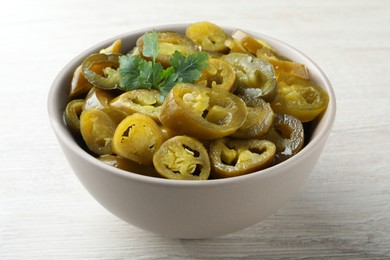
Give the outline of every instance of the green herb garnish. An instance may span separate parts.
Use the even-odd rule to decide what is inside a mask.
[[[120,65],[118,70],[121,76],[119,87],[126,91],[137,89],[156,89],[160,91],[162,97],[164,98],[176,84],[182,82],[189,83],[193,83],[202,75],[200,71],[207,67],[208,54],[204,52],[193,53],[187,56],[182,55],[179,51],[175,51],[169,61],[171,66],[165,69],[163,68],[162,64],[156,61],[159,49],[157,31],[144,34],[144,42],[143,55],[152,59],[152,61],[147,61],[139,56],[135,56],[130,53],[119,58]]]

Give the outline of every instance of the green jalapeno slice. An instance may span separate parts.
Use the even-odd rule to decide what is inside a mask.
[[[164,101],[161,109],[160,120],[163,125],[171,129],[178,134],[187,135],[201,139],[214,139],[229,135],[236,131],[245,121],[247,114],[247,109],[244,101],[235,95],[224,90],[212,89],[185,83],[178,83],[171,91]]]
[[[82,71],[84,76],[92,85],[102,89],[116,89],[119,85],[120,79],[120,75],[116,70],[119,66],[119,60],[120,54],[113,54],[115,53],[108,54],[101,53],[97,54],[93,54],[89,56],[83,61],[82,66]],[[95,66],[104,67],[103,72],[107,77],[102,76],[92,68]]]
[[[237,80],[236,83],[237,84],[236,93],[243,96],[254,96],[262,98],[267,102],[271,102],[275,97],[277,92],[276,83],[276,78],[274,69],[272,65],[267,61],[263,59],[257,58],[247,54],[239,53],[230,53],[224,57],[224,60],[231,64],[235,71]]]
[[[271,106],[276,113],[292,115],[302,122],[308,122],[314,119],[322,112],[326,110],[329,101],[329,97],[326,91],[314,82],[310,80],[300,78],[287,74],[281,74],[278,80],[278,93]]]
[[[248,112],[247,118],[242,126],[235,132],[231,136],[231,137],[243,139],[251,139],[255,138],[258,139],[265,135],[268,132],[272,125],[274,120],[274,113],[269,103],[265,102],[262,98],[254,98],[248,99],[248,97],[242,97],[247,106]]]
[[[228,138],[224,138],[218,139],[212,142],[209,153],[212,169],[212,177],[217,178],[224,178],[237,176],[246,174],[269,167],[273,164],[276,148],[272,142],[265,140],[253,139],[241,140]]]
[[[276,150],[275,163],[279,163],[291,157],[299,152],[303,148],[304,144],[304,129],[301,121],[294,117],[290,115],[284,114],[276,114],[275,119],[273,125],[268,133],[264,137],[264,139],[269,140],[276,145]]]
[[[204,180],[208,179],[210,172],[210,163],[207,151],[199,141],[193,138],[186,136],[176,136],[169,139],[163,143],[153,156],[153,161],[155,169],[162,177],[170,179],[187,180]]]
[[[148,89],[137,89],[135,90],[127,91],[114,99],[109,103],[110,107],[114,108],[123,112],[129,115],[136,113],[141,113],[145,114],[149,116],[154,120],[159,123],[159,116],[162,104],[160,92],[156,90]]]
[[[66,107],[65,112],[65,120],[68,127],[75,133],[79,133],[80,131],[80,117],[83,110],[84,103],[85,103],[83,99],[77,99],[69,102]]]

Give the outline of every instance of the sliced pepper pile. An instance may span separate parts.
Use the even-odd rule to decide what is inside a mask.
[[[125,55],[121,50],[121,40],[115,41],[111,46],[87,57],[74,72],[70,88],[70,100],[64,112],[65,122],[75,136],[79,136],[90,153],[106,164],[132,172],[150,176],[181,180],[203,180],[238,176],[258,171],[282,162],[297,154],[305,146],[305,129],[326,110],[329,100],[327,92],[311,80],[306,66],[293,61],[281,54],[267,43],[240,30],[229,35],[217,25],[207,22],[199,22],[188,26],[184,35],[174,32],[158,32],[156,40],[158,47],[152,62],[161,64],[161,68],[169,68],[172,54],[179,52],[185,56],[202,51],[208,54],[208,66],[201,70],[199,78],[191,83],[180,82],[171,75],[167,80],[174,79],[178,81],[164,98],[158,90],[141,88],[126,91],[118,87],[123,76],[120,72],[120,58]],[[137,40],[136,45],[128,54],[140,60],[150,60],[151,47],[143,35]],[[142,79],[142,73],[136,76]]]

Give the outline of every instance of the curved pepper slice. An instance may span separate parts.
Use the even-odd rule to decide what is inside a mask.
[[[120,54],[113,54],[115,53],[108,54],[101,53],[97,54],[93,54],[89,56],[83,61],[82,66],[82,71],[84,76],[88,81],[88,82],[97,87],[103,89],[116,89],[119,85],[120,77],[119,73],[115,69],[119,68],[119,60]],[[103,72],[107,77],[102,76],[93,69],[94,66],[103,66],[104,68]]]
[[[214,141],[211,145],[209,154],[212,167],[212,177],[217,178],[224,178],[242,175],[266,168],[273,164],[276,148],[272,142],[265,140],[251,139],[241,140],[226,138],[222,138]]]
[[[271,104],[271,106],[276,113],[292,115],[297,118],[302,122],[307,122],[312,120],[317,117],[320,113],[326,109],[329,101],[329,97],[325,90],[312,81],[292,76],[283,75],[280,75],[278,83],[278,93],[275,99]]]
[[[104,156],[99,156],[98,159],[99,160],[111,166],[130,172],[148,176],[155,177],[159,177],[158,173],[156,171],[153,166],[150,166],[142,165],[131,160],[126,159],[118,156],[116,155],[102,155]]]
[[[187,135],[201,139],[214,139],[229,135],[236,131],[244,122],[248,113],[244,101],[235,95],[231,93],[221,90],[207,88],[185,83],[178,83],[171,91],[164,101],[161,109],[160,120],[163,125],[171,129],[178,134]]]
[[[236,132],[231,135],[231,137],[243,139],[251,139],[255,138],[258,139],[265,135],[271,127],[273,123],[274,119],[274,113],[269,103],[265,102],[263,99],[259,98],[247,99],[244,97],[243,99],[247,106],[248,111],[248,115],[244,123]]]
[[[210,163],[207,151],[199,141],[193,138],[186,136],[176,136],[165,141],[153,156],[153,161],[155,169],[161,176],[169,179],[188,180],[207,180],[210,173]]]
[[[261,54],[266,57],[274,57],[278,59],[287,59],[284,57],[275,50],[266,42],[255,38],[249,34],[244,32],[240,30],[236,30],[236,31],[232,33],[232,38],[243,48],[246,52],[255,56],[258,54]]]
[[[172,55],[175,51],[179,51],[182,55],[187,56],[200,50],[198,48],[193,41],[184,35],[174,32],[158,32],[158,41],[159,49],[158,54],[156,58],[156,61],[161,63],[164,67],[169,67],[169,61]],[[136,45],[141,54],[143,53],[144,43],[144,36],[142,36],[137,40]],[[145,57],[146,60],[151,58]]]
[[[159,122],[159,116],[162,104],[160,92],[156,90],[148,89],[137,89],[129,91],[124,93],[112,100],[109,105],[112,107],[125,113],[128,115],[135,113],[142,113],[147,115],[157,122]]]
[[[292,116],[285,114],[276,114],[273,126],[270,130],[264,137],[264,139],[269,140],[276,145],[276,152],[275,163],[279,163],[291,157],[299,152],[303,148],[304,144],[304,129],[302,124],[299,120]]]
[[[253,57],[247,54],[239,53],[230,53],[224,57],[224,60],[231,64],[236,73],[237,81],[237,87],[236,91],[238,95],[245,96],[254,96],[262,98],[267,102],[271,102],[275,97],[277,93],[275,72],[273,67],[270,63],[265,60],[258,58]]]
[[[127,117],[120,123],[116,129],[113,137],[112,148],[116,154],[124,158],[129,159],[141,164],[148,165],[152,165],[153,155],[163,142],[163,136],[159,127],[155,122],[155,121],[148,116],[140,113],[136,113]]]
[[[202,75],[199,79],[197,85],[212,88],[216,88],[224,90],[230,92],[234,92],[235,82],[236,78],[235,73],[231,65],[227,62],[223,60],[215,58],[208,59],[208,67],[202,71]]]
[[[65,112],[65,120],[68,127],[75,133],[79,133],[80,131],[80,116],[83,110],[84,103],[84,99],[77,99],[69,102],[66,107]]]
[[[82,111],[80,118],[80,131],[85,142],[89,150],[97,154],[101,155],[108,154],[112,154],[112,149],[111,144],[115,129],[117,127],[117,123],[112,120],[109,115],[102,110],[96,109],[91,109]]]
[[[222,52],[226,52],[229,50],[225,44],[225,40],[228,39],[228,35],[224,31],[223,29],[216,25],[212,23],[208,22],[198,22],[192,24],[187,27],[186,32],[186,36],[193,40],[196,44],[200,45],[203,51]]]
[[[110,91],[109,90],[105,90],[94,87],[88,92],[88,93],[85,99],[83,110],[96,109],[104,110],[104,111],[114,122],[118,123],[124,119],[127,115],[122,111],[113,107],[109,106],[109,102],[114,98],[114,94]]]

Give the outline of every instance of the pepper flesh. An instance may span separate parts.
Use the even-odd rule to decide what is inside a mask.
[[[145,114],[149,116],[159,124],[159,116],[161,108],[162,102],[160,96],[160,92],[156,90],[148,89],[137,89],[135,90],[127,91],[114,99],[108,104],[112,107],[125,113],[128,115],[135,113],[141,113]]]
[[[271,102],[275,97],[277,92],[276,85],[276,79],[275,72],[272,65],[265,60],[251,56],[247,54],[239,53],[230,53],[224,57],[224,60],[231,64],[236,74],[237,79],[236,82],[236,93],[242,96],[254,96],[262,98],[267,102]]]
[[[265,102],[262,98],[257,98],[247,99],[244,97],[243,99],[247,106],[248,111],[248,115],[243,125],[235,132],[231,136],[235,138],[246,139],[250,139],[254,138],[258,139],[265,135],[268,132],[272,125],[274,120],[274,113],[269,103]]]
[[[199,141],[193,138],[186,136],[176,136],[165,141],[153,156],[153,160],[154,166],[157,171],[162,177],[170,179],[191,180],[204,180],[208,179],[210,172],[210,163],[207,151]]]
[[[161,109],[160,120],[164,126],[170,128],[178,134],[187,135],[201,139],[214,139],[229,135],[236,131],[244,122],[248,113],[244,101],[232,93],[220,90],[207,88],[185,83],[178,83],[171,91],[164,101]]]
[[[172,55],[175,51],[179,51],[182,55],[187,56],[200,50],[198,48],[192,40],[185,36],[181,34],[174,32],[158,32],[158,41],[159,49],[158,54],[156,58],[156,62],[160,62],[164,67],[170,66],[169,61]],[[136,44],[140,53],[142,55],[144,44],[144,35],[137,40]],[[146,59],[151,59],[148,57],[143,57]]]
[[[212,177],[217,178],[224,178],[238,176],[253,172],[268,167],[273,164],[276,148],[272,142],[266,140],[252,139],[242,140],[227,138],[222,138],[214,141],[211,145],[209,154],[212,167]]]
[[[326,109],[329,101],[329,97],[325,90],[324,90],[313,81],[299,78],[288,74],[282,74],[278,79],[278,93],[275,99],[271,104],[272,109],[277,113],[291,115],[297,118],[302,122],[306,122],[311,121],[317,117],[320,113]]]
[[[116,89],[119,85],[120,77],[119,73],[115,70],[109,68],[113,68],[117,69],[119,66],[119,59],[120,55],[112,53],[110,54],[98,53],[100,54],[93,54],[89,56],[83,61],[82,66],[82,71],[84,76],[92,85],[102,89]],[[93,68],[95,66],[103,66],[105,70],[104,73],[108,76],[105,77],[96,72]]]
[[[83,110],[83,108],[85,101],[82,99],[77,99],[70,101],[67,105],[65,111],[65,120],[68,127],[75,133],[80,133],[80,116]]]
[[[233,92],[235,88],[235,82],[236,78],[235,73],[231,65],[227,62],[220,59],[212,58],[208,60],[208,67],[202,71],[202,75],[199,79],[197,85],[212,88],[216,88],[224,90],[229,92]]]
[[[158,125],[149,116],[139,113],[135,113],[127,117],[120,123],[116,129],[113,137],[112,148],[115,154],[127,159],[132,160],[140,164],[147,165],[152,165],[153,155],[163,142],[163,135]]]
[[[264,137],[264,139],[269,140],[276,145],[276,150],[275,163],[279,163],[286,160],[299,152],[303,148],[304,144],[304,129],[302,124],[299,120],[292,116],[285,114],[276,114],[274,122],[272,127],[269,131]]]

